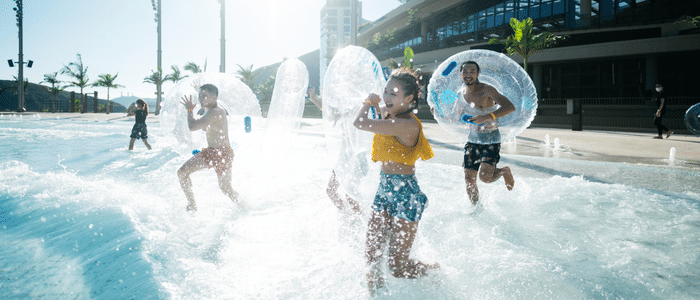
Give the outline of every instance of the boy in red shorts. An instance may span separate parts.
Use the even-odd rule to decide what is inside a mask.
[[[231,172],[234,153],[229,140],[226,111],[217,105],[218,89],[213,84],[204,84],[199,89],[199,101],[205,112],[201,118],[195,119],[193,115],[193,110],[196,106],[191,97],[184,96],[181,103],[187,110],[189,131],[205,130],[208,146],[195,155],[182,165],[177,174],[182,188],[188,200],[187,211],[197,210],[192,187],[190,174],[206,168],[214,168],[218,178],[219,187],[233,202],[237,202],[238,195],[231,186]]]

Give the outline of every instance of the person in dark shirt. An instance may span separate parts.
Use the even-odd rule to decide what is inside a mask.
[[[655,113],[654,124],[657,128],[658,132],[658,136],[654,137],[654,139],[663,139],[663,131],[667,131],[666,138],[669,138],[673,133],[673,131],[670,131],[667,127],[662,124],[662,119],[665,114],[667,110],[666,108],[668,104],[668,100],[664,92],[662,84],[656,84],[656,88],[657,94],[656,98],[657,112]]]
[[[131,138],[129,146],[129,150],[133,150],[135,140],[141,138],[146,147],[150,150],[152,149],[150,145],[147,141],[148,136],[147,127],[145,121],[148,115],[148,106],[146,102],[139,98],[136,102],[136,109],[131,111],[127,113],[127,116],[135,116],[135,123],[133,127],[132,126]]]

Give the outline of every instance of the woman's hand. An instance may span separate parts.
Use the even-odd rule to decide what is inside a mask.
[[[365,99],[364,103],[369,105],[370,106],[377,106],[381,100],[381,99],[377,94],[371,93],[370,94],[366,100]]]

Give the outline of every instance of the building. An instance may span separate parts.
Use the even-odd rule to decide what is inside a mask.
[[[323,79],[325,75],[327,66],[337,51],[347,45],[352,43],[351,37],[356,36],[358,24],[361,24],[362,18],[362,2],[355,0],[328,0],[320,12],[320,47],[319,51],[320,77],[320,86],[323,86]],[[352,12],[355,11],[355,20],[353,23]],[[355,9],[353,10],[353,4],[355,5]]]
[[[499,51],[504,49],[488,44],[490,38],[504,39],[513,32],[509,25],[510,18],[532,18],[537,32],[548,31],[569,38],[552,48],[535,53],[528,59],[528,70],[538,91],[540,106],[535,124],[571,126],[571,117],[566,115],[566,99],[575,99],[584,105],[584,126],[605,129],[618,128],[647,130],[654,110],[649,108],[653,88],[657,82],[662,82],[672,97],[671,110],[665,119],[673,129],[683,129],[683,115],[688,106],[700,101],[700,89],[695,88],[700,79],[700,29],[687,22],[679,21],[685,17],[700,15],[700,1],[694,0],[411,0],[364,28],[357,38],[357,44],[371,50],[383,64],[391,60],[400,61],[405,47],[410,46],[415,53],[414,66],[421,69],[425,84],[438,65],[452,55],[470,49],[488,49]],[[522,58],[516,54],[510,57],[522,64]],[[617,124],[610,121],[615,117]]]

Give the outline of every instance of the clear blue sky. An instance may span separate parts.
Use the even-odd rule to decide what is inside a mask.
[[[77,53],[81,53],[91,83],[101,74],[119,74],[115,82],[126,87],[110,91],[110,98],[129,95],[151,98],[155,96],[155,85],[143,83],[143,78],[150,75],[157,66],[157,32],[151,0],[76,0],[54,1],[24,0],[24,60],[34,60],[33,68],[24,68],[24,77],[34,84],[42,81],[45,74],[54,72],[77,60]],[[320,38],[320,11],[326,0],[270,0],[230,1],[226,1],[226,73],[233,73],[238,69],[238,65],[260,67],[281,61],[285,57],[297,57],[319,48]],[[191,60],[203,67],[206,61],[208,71],[218,71],[220,62],[220,3],[216,0],[162,0],[162,63],[165,74],[170,73],[170,65],[177,65],[181,68]],[[11,0],[0,0],[0,80],[11,80],[17,75],[18,67],[10,68],[7,63],[8,59],[18,60],[18,32],[14,10],[15,2]],[[400,5],[399,0],[364,0],[362,17],[372,22]],[[97,90],[101,98],[106,98],[106,88],[89,88],[89,91]],[[163,89],[166,93],[173,83],[165,83]],[[66,75],[59,75],[60,80],[70,80]],[[80,91],[72,87],[66,91]]]

